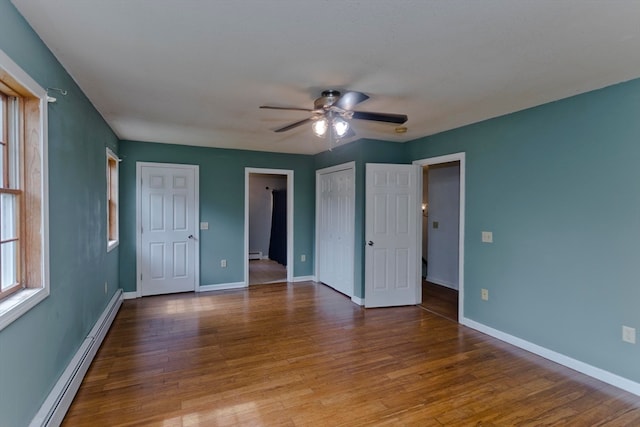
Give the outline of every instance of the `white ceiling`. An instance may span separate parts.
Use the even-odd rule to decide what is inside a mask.
[[[271,130],[306,117],[306,112],[261,110],[260,105],[311,107],[324,88],[365,92],[372,98],[359,105],[357,110],[408,114],[407,134],[395,134],[395,125],[353,121],[356,136],[402,142],[635,78],[640,76],[640,0],[629,0],[269,0],[11,0],[76,81],[121,139],[282,152],[311,154],[326,150],[327,144],[315,138],[307,125],[281,134]]]

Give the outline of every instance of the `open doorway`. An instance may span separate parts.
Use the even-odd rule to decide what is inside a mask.
[[[285,171],[252,169],[247,171],[246,200],[247,204],[246,221],[245,229],[246,235],[245,245],[247,249],[246,268],[246,278],[248,285],[275,283],[289,281],[291,264],[289,258],[291,242],[291,215],[292,199],[289,173]]]
[[[422,166],[422,222],[422,301],[420,305],[427,310],[457,322],[462,317],[463,273],[463,258],[464,178],[464,153],[413,162]]]

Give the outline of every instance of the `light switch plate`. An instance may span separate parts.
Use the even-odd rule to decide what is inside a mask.
[[[622,325],[622,340],[629,343],[634,344],[636,343],[636,332],[635,328],[630,327]]]
[[[208,230],[209,226],[208,222],[201,222],[200,225],[200,230]]]
[[[482,231],[482,242],[487,243],[492,243],[493,241],[493,237],[492,232],[488,231]]]

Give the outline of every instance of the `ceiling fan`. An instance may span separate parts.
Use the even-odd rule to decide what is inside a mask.
[[[328,133],[334,139],[350,138],[355,135],[349,124],[350,119],[366,120],[398,124],[404,124],[408,119],[407,115],[400,114],[354,111],[353,108],[358,104],[370,98],[362,92],[348,91],[343,94],[336,90],[324,90],[320,97],[315,100],[313,109],[293,107],[284,107],[264,105],[259,108],[264,109],[306,111],[311,113],[310,117],[273,130],[277,132],[284,132],[308,123],[312,123],[312,129],[317,136],[322,137]]]

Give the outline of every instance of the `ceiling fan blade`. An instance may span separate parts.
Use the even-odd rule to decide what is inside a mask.
[[[280,128],[273,130],[276,132],[283,132],[300,126],[306,123],[312,122],[312,118],[308,118],[297,122],[295,122]]]
[[[369,96],[363,93],[350,91],[343,94],[340,97],[333,105],[341,109],[346,110],[352,110],[354,106],[370,98]]]
[[[268,106],[264,105],[259,107],[261,109],[265,109],[284,110],[303,111],[310,112],[314,110],[306,108],[290,107],[286,107]]]
[[[352,117],[354,119],[375,121],[392,123],[399,124],[403,124],[408,120],[408,116],[403,114],[379,113],[374,112],[370,112],[354,111]]]

